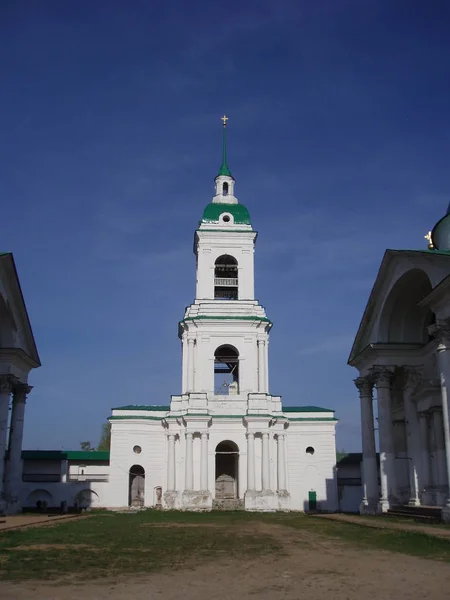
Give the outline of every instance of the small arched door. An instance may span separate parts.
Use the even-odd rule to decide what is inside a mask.
[[[130,468],[129,475],[129,506],[136,507],[144,507],[145,493],[145,471],[143,467],[139,465],[134,465]]]
[[[222,441],[216,448],[216,452],[215,465],[216,469],[215,476],[215,495],[216,499],[234,499],[238,498],[238,464],[239,450],[236,444],[231,441]]]

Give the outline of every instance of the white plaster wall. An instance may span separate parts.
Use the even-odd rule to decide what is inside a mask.
[[[308,506],[308,491],[315,491],[317,495],[317,501],[322,509],[332,511],[338,510],[337,486],[335,471],[336,460],[335,439],[335,425],[323,423],[290,423],[287,433],[287,447],[288,461],[287,466],[288,490],[291,495],[291,509],[298,510],[305,510]],[[313,455],[307,454],[305,449],[310,445],[316,450]]]
[[[254,240],[256,235],[253,231],[231,232],[207,232],[197,231],[198,239],[196,250],[197,254],[197,278],[196,299],[214,299],[214,272],[215,262],[218,257],[227,254],[234,257],[238,263],[238,299],[254,299]]]
[[[20,502],[22,506],[26,506],[27,500],[30,494],[37,490],[44,490],[51,494],[53,501],[49,507],[59,507],[62,501],[66,501],[68,506],[73,506],[77,495],[84,490],[91,490],[97,497],[94,507],[108,507],[109,485],[107,482],[71,482],[61,483],[31,482],[27,483],[23,482],[20,491]]]
[[[159,487],[166,488],[166,436],[165,431],[160,420],[143,420],[129,419],[131,420],[112,421],[110,467],[108,507],[121,507],[128,506],[129,498],[129,470],[134,465],[141,465],[145,471],[145,506],[152,506],[154,502],[154,488]],[[133,448],[136,444],[142,448],[141,454],[134,454]]]

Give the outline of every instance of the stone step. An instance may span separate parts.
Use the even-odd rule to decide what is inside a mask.
[[[244,501],[241,499],[214,499],[212,503],[212,510],[223,511],[237,511],[244,510]]]
[[[415,507],[406,505],[404,506],[395,506],[388,510],[386,514],[387,516],[407,518],[429,523],[438,523],[442,522],[442,515],[441,508],[437,507]]]

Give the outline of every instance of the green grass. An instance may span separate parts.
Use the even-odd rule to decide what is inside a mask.
[[[262,514],[238,512],[188,513],[171,511],[163,512],[150,510],[133,514],[124,514],[101,512],[80,520],[71,520],[50,526],[8,531],[0,535],[0,578],[12,580],[40,580],[45,579],[78,581],[106,577],[110,580],[132,574],[140,574],[201,564],[207,561],[233,558],[244,560],[256,556],[272,554],[275,558],[294,550],[289,546],[284,547],[282,529],[276,527],[270,530],[271,524],[285,527],[290,539],[298,543],[299,551],[311,541],[311,537],[322,540],[335,540],[353,547],[359,547],[362,551],[378,549],[441,560],[450,561],[450,542],[426,534],[368,527],[363,524],[351,524],[295,513]]]
[[[181,566],[227,556],[241,558],[282,550],[271,536],[246,531],[238,527],[229,527],[232,523],[242,521],[241,515],[228,519],[212,517],[207,514],[146,511],[134,514],[100,513],[81,520],[69,521],[51,526],[31,528],[6,532],[0,536],[0,577],[4,579],[54,579],[69,575],[74,578],[96,578],[133,573],[145,573],[166,568],[177,568]]]

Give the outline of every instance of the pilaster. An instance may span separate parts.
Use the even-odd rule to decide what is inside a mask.
[[[410,367],[404,367],[404,390],[403,388],[406,433],[407,453],[408,459],[410,492],[409,506],[420,506],[419,481],[420,457],[420,452],[418,452],[419,428],[419,419],[416,405],[413,399],[414,392],[420,380],[421,372],[417,369]]]
[[[378,472],[374,430],[373,407],[373,383],[369,377],[360,377],[354,380],[354,382],[359,391],[361,410],[361,424],[363,459],[363,491],[364,495],[360,509],[360,513],[372,513],[377,512],[379,496],[378,487]]]
[[[375,367],[372,372],[377,391],[378,416],[379,432],[380,458],[381,497],[379,504],[381,512],[386,512],[395,501],[396,492],[393,438],[392,412],[391,405],[391,384],[393,372],[393,367]]]

